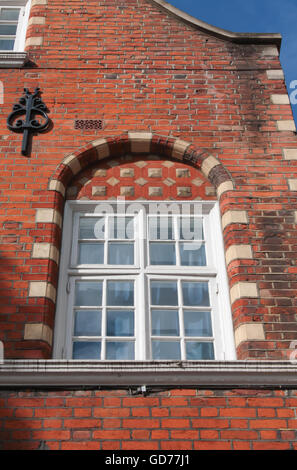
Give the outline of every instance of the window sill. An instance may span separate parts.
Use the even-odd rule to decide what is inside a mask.
[[[243,388],[297,388],[297,364],[287,361],[136,361],[130,362],[110,361],[66,360],[5,360],[0,365],[0,387],[12,388],[27,387],[49,388],[54,387],[62,388],[67,387],[83,388],[88,387],[132,387],[144,385],[154,387],[166,386],[175,387],[199,387],[216,389]]]
[[[20,68],[24,66],[28,60],[28,53],[26,52],[10,52],[0,51],[0,68]]]

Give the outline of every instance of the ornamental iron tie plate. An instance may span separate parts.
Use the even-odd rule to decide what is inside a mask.
[[[24,95],[20,98],[18,103],[13,105],[13,110],[9,115],[7,119],[7,125],[9,129],[15,132],[23,132],[22,150],[21,151],[22,155],[27,155],[29,140],[28,138],[30,133],[37,132],[42,132],[47,129],[50,121],[46,113],[47,109],[41,98],[38,96],[40,89],[37,87],[32,95],[27,88],[24,88]],[[35,114],[40,116],[44,119],[40,121],[35,119]],[[25,120],[17,119],[24,114]]]

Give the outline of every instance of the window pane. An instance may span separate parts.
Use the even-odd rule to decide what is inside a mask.
[[[101,342],[74,342],[73,345],[73,359],[97,359],[97,360],[101,358]]]
[[[13,50],[14,48],[14,38],[13,40],[7,39],[1,39],[0,37],[0,50]]]
[[[152,240],[173,240],[174,238],[173,225],[173,221],[172,217],[168,217],[164,216],[165,217],[149,217],[149,238]]]
[[[20,9],[18,8],[13,9],[11,8],[1,8],[0,13],[0,20],[17,21],[18,21]]]
[[[82,305],[89,306],[102,305],[102,282],[93,282],[83,281],[81,282],[76,282],[75,301],[75,305]]]
[[[16,34],[17,24],[0,24],[0,35],[8,35],[13,36]]]
[[[79,253],[78,264],[103,264],[104,262],[104,243],[80,243],[79,246]]]
[[[86,218],[80,218],[79,229],[79,238],[86,239],[100,239],[100,240],[104,239],[105,225],[105,220],[103,217],[99,218],[84,217]]]
[[[177,283],[168,281],[169,282],[151,281],[151,299],[152,305],[164,305],[173,306],[178,305]]]
[[[211,316],[209,311],[204,311],[184,310],[184,320],[185,336],[212,336]]]
[[[134,343],[132,342],[107,342],[106,345],[106,359],[111,360],[134,360]]]
[[[196,217],[182,217],[178,219],[179,227],[179,238],[182,240],[202,240],[204,239],[203,228],[203,222],[202,218]]]
[[[90,310],[80,310],[75,312],[75,316],[74,333],[75,336],[101,336],[101,310],[94,311]]]
[[[183,304],[187,306],[209,306],[209,301],[208,282],[182,282],[183,300]]]
[[[107,336],[134,336],[134,311],[128,310],[107,310]]]
[[[116,239],[134,239],[134,221],[133,217],[113,217],[115,218],[110,218],[109,223],[109,238]]]
[[[134,305],[134,283],[130,281],[107,281],[107,305],[112,306],[130,306]]]
[[[108,264],[119,265],[134,265],[134,244],[132,243],[110,242],[108,245]]]
[[[214,352],[213,343],[209,342],[187,342],[186,345],[186,356],[187,360],[210,360],[214,359]]]
[[[152,340],[152,355],[154,360],[167,360],[180,359],[181,355],[180,354],[180,346],[179,342],[175,342],[159,341],[154,340],[153,342]]]
[[[163,336],[179,336],[179,325],[178,310],[152,310],[152,335]]]
[[[153,265],[176,265],[175,243],[157,243],[153,242],[155,243],[150,243],[150,264]]]
[[[206,266],[206,262],[205,245],[200,243],[180,243],[180,250],[181,266]]]

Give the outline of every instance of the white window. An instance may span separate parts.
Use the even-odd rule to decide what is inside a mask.
[[[156,203],[146,201],[128,204],[95,203],[84,201],[68,201],[65,210],[55,337],[55,357],[104,360],[210,360],[235,359],[230,308],[225,269],[222,240],[217,206],[214,202]]]
[[[15,2],[8,1],[0,2],[0,51],[20,52],[24,50],[25,38],[30,6],[29,5],[30,2],[16,0]]]

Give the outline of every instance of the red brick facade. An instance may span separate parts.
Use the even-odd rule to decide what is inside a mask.
[[[51,359],[59,269],[58,256],[36,256],[35,245],[50,244],[60,255],[64,199],[104,200],[124,196],[128,199],[175,200],[219,200],[238,360],[288,360],[292,351],[291,342],[297,339],[296,294],[296,241],[297,139],[275,39],[236,40],[224,39],[175,17],[153,0],[125,0],[83,1],[32,0],[26,44],[29,60],[23,68],[0,69],[4,89],[4,103],[1,107],[1,192],[0,225],[1,229],[0,338],[4,345],[6,359]],[[44,441],[50,449],[145,449],[269,449],[289,449],[295,447],[296,411],[296,393],[289,390],[260,392],[255,388],[250,391],[166,391],[142,398],[130,396],[121,390],[81,392],[1,392],[2,447],[37,449]],[[33,136],[29,158],[20,154],[22,136],[6,129],[6,118],[25,87],[31,90],[39,86],[52,123],[47,133]],[[75,129],[75,119],[103,119],[103,129]],[[30,332],[31,325],[47,328],[47,335]],[[36,283],[42,283],[44,290],[36,293]]]

